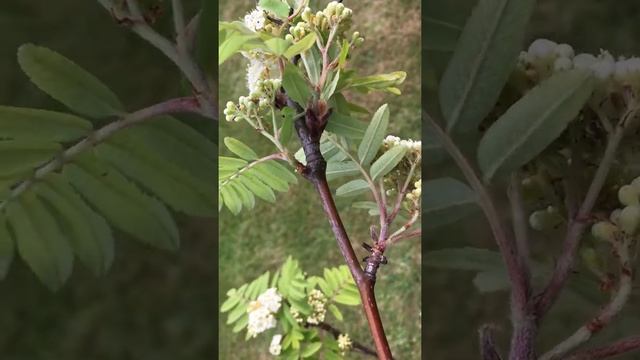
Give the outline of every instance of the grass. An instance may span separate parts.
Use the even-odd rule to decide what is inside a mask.
[[[317,274],[325,267],[344,264],[312,186],[301,179],[287,194],[279,194],[276,204],[258,203],[254,210],[246,211],[235,217],[225,210],[220,213],[220,238],[219,243],[220,265],[219,291],[222,295],[229,289],[251,280],[265,271],[277,269],[288,255],[295,256],[309,274]],[[391,133],[404,137],[420,138],[420,5],[418,1],[376,1],[364,3],[356,2],[348,4],[354,11],[354,30],[360,31],[366,38],[364,45],[354,55],[353,66],[365,74],[403,70],[408,73],[408,79],[402,87],[403,95],[398,97],[381,94],[351,97],[372,111],[387,101],[391,111]],[[395,356],[399,359],[419,359],[421,341],[420,242],[412,239],[388,250],[390,264],[381,269],[377,286],[377,294],[384,324]],[[219,354],[221,358],[266,359],[270,335],[245,343],[244,336],[231,334],[223,316],[220,320]],[[236,56],[220,68],[220,104],[246,93],[243,60]],[[362,212],[350,208],[350,201],[341,201],[337,204],[359,256],[364,256],[364,252],[358,244],[366,240],[372,219]],[[232,136],[252,145],[260,155],[274,151],[265,140],[239,123],[220,123],[220,137]],[[360,341],[371,344],[370,334],[359,308],[352,308],[345,315],[345,323],[335,324]],[[242,16],[251,9],[254,2],[246,1],[221,1],[220,6],[221,20],[232,20]]]

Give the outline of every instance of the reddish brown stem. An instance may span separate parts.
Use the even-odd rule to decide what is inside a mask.
[[[363,272],[334,202],[332,193],[326,179],[326,163],[320,151],[320,136],[324,127],[324,119],[318,114],[314,114],[308,108],[306,120],[301,118],[296,120],[295,127],[307,160],[307,165],[301,168],[302,175],[313,184],[319,194],[324,211],[328,219],[341,252],[358,288],[363,306],[379,359],[391,360],[392,356],[388,342],[386,337],[375,298],[374,287],[375,282],[366,277]],[[309,129],[306,124],[317,127]],[[296,104],[289,104],[297,107]]]
[[[639,350],[640,348],[640,335],[635,335],[604,346],[579,352],[568,358],[568,360],[597,360],[609,358]]]

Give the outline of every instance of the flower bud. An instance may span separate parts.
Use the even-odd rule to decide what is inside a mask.
[[[620,226],[623,231],[628,234],[632,235],[636,232],[637,228],[640,223],[640,206],[636,205],[632,205],[625,207],[622,211],[620,215]]]
[[[616,209],[612,211],[610,215],[610,221],[614,224],[619,225],[620,223],[620,214],[621,216],[622,209]]]
[[[618,194],[618,198],[622,205],[639,205],[639,200],[640,192],[632,185],[625,185],[619,188]]]
[[[286,34],[285,39],[286,40],[293,42],[294,38],[293,35],[289,34]]]
[[[559,225],[562,220],[557,211],[552,207],[543,210],[539,210],[532,213],[529,218],[529,224],[534,230],[541,231],[549,230]]]
[[[546,39],[537,39],[531,44],[528,50],[529,54],[536,58],[544,58],[551,57],[557,47],[556,43],[550,40]]]
[[[570,45],[566,44],[560,44],[554,49],[554,53],[559,57],[564,58],[572,58],[574,55],[574,50]]]
[[[597,273],[602,272],[602,265],[598,256],[594,248],[589,247],[585,247],[580,250],[580,254],[583,261],[587,266],[591,270]]]
[[[633,186],[640,194],[640,177],[637,177],[632,181],[630,185]]]
[[[565,57],[560,57],[555,60],[554,65],[554,71],[560,71],[569,70],[573,67],[573,63],[569,58]]]
[[[603,241],[613,241],[615,238],[619,228],[610,222],[606,221],[601,221],[594,224],[591,229],[591,234],[597,239]]]
[[[595,77],[601,80],[605,80],[612,76],[615,70],[615,63],[612,62],[605,59],[599,60],[592,64],[590,68],[593,70]]]
[[[597,61],[596,57],[591,54],[580,54],[576,56],[573,58],[574,68],[579,69],[588,69]]]

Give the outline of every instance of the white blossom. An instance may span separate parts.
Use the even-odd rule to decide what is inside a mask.
[[[560,58],[572,58],[574,55],[574,49],[568,44],[558,44],[554,50],[554,53]]]
[[[265,24],[265,20],[266,20],[264,12],[262,8],[258,7],[249,13],[245,15],[244,19],[244,23],[247,27],[253,31],[258,31],[263,29]]]
[[[554,71],[558,71],[569,70],[573,67],[573,62],[568,58],[564,57],[560,57],[555,60],[554,65]]]
[[[258,307],[253,310],[249,312],[248,319],[248,332],[251,337],[255,337],[259,334],[271,328],[275,328],[277,323],[274,316],[267,308],[262,306],[258,302]]]
[[[574,65],[574,68],[579,69],[587,69],[591,67],[595,62],[596,64],[597,59],[594,55],[590,54],[583,53],[578,55],[574,57],[573,61]]]
[[[339,349],[344,353],[352,348],[353,343],[348,334],[344,333],[346,334],[341,334],[339,335],[337,340]]]
[[[257,301],[259,302],[271,312],[276,313],[280,309],[282,297],[277,293],[277,288],[270,288],[260,295],[258,296]]]
[[[276,356],[280,355],[282,348],[281,344],[282,336],[281,334],[277,334],[275,335],[274,335],[270,344],[269,350],[270,354]]]
[[[546,58],[551,57],[554,53],[558,44],[550,40],[546,39],[537,39],[531,44],[528,50],[529,54],[536,58]]]

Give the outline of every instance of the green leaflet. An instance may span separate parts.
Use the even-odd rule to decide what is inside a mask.
[[[384,103],[376,112],[366,130],[358,149],[358,157],[362,166],[368,166],[377,154],[383,142],[388,127],[389,119],[389,114],[388,105]]]
[[[6,216],[0,212],[0,280],[5,278],[8,271],[11,263],[13,259],[15,250],[15,246],[14,241],[9,233],[7,226]]]
[[[56,174],[52,174],[47,177],[47,181],[39,184],[35,189],[36,193],[47,202],[50,208],[55,210],[55,214],[58,219],[73,250],[80,260],[98,276],[106,274],[112,263],[114,256],[114,243],[110,228],[104,219],[90,208],[71,186],[63,176]]]
[[[294,65],[288,64],[285,68],[282,84],[289,97],[303,107],[305,107],[312,95],[310,88],[303,76],[300,73],[299,69]]]
[[[386,91],[397,95],[401,94],[397,86],[403,83],[406,78],[406,72],[400,71],[390,73],[374,75],[362,77],[353,78],[348,81],[345,88],[352,88],[367,93],[371,91],[380,90]]]
[[[99,211],[111,224],[139,240],[163,249],[175,250],[179,245],[178,231],[173,219],[167,209],[159,202],[153,198],[142,193],[138,188],[115,169],[108,166],[94,157],[87,155],[76,164],[66,166],[63,174],[70,179],[71,183],[95,209]]]
[[[224,41],[218,48],[218,65],[220,65],[233,55],[242,49],[243,45],[249,41],[254,39],[257,37],[254,35],[244,35],[240,33],[234,33],[224,40]]]
[[[76,116],[69,114],[45,110],[5,106],[0,106],[0,137],[23,140],[54,142],[61,142],[73,140],[80,138],[88,134],[92,128],[92,123]]]
[[[21,257],[28,265],[40,280],[50,289],[54,291],[59,289],[71,274],[73,263],[73,256],[72,251],[53,215],[47,210],[42,202],[32,193],[26,193],[19,199],[10,203],[7,208],[7,217],[10,225],[14,232],[18,251]]]
[[[498,252],[477,248],[466,247],[464,248],[454,248],[431,251],[426,254],[425,259],[425,266],[442,269],[461,270],[486,271],[494,270],[503,268],[502,256]]]
[[[454,54],[451,59],[440,83],[439,92],[440,105],[447,123],[448,130],[463,132],[473,130],[491,110],[498,98],[503,87],[516,64],[527,23],[535,2],[531,0],[480,0],[474,9],[462,32]]]
[[[301,53],[301,58],[306,71],[306,73],[309,78],[310,82],[314,85],[318,84],[319,79],[321,71],[321,56],[319,50],[312,46],[308,51]]]
[[[370,172],[372,180],[376,181],[394,169],[398,165],[405,155],[407,151],[406,147],[399,146],[395,146],[386,152],[372,164]]]
[[[484,175],[484,180],[489,181],[496,176],[507,174],[530,161],[561,135],[571,121],[575,119],[593,91],[593,79],[587,71],[573,70],[556,74],[533,89],[508,109],[489,129],[482,138],[478,147],[478,163]]]
[[[225,146],[233,153],[243,159],[248,160],[257,160],[258,156],[251,148],[239,140],[232,137],[225,137],[224,142]]]
[[[290,47],[291,43],[290,41],[280,38],[275,37],[269,39],[265,41],[265,43],[269,49],[270,50],[276,55],[278,56],[282,56],[289,47]]]
[[[315,44],[317,37],[316,33],[312,32],[304,37],[294,44],[289,47],[284,53],[284,56],[290,61],[294,56],[305,52]]]
[[[275,197],[274,190],[284,192],[288,191],[289,185],[297,183],[297,178],[289,169],[275,160],[268,160],[255,165],[243,160],[232,158],[227,158],[221,157],[219,175],[219,211],[224,204],[235,215],[239,214],[243,207],[250,209],[254,207],[255,203],[254,195],[268,202],[275,202]]]
[[[334,93],[335,91],[340,78],[340,71],[338,71],[334,73],[333,77],[330,77],[331,81],[328,81],[325,85],[325,86],[322,90],[321,94],[321,98],[325,100],[329,100]]]
[[[474,206],[476,203],[476,195],[468,186],[457,180],[450,178],[442,178],[426,181],[423,185],[423,195],[422,204],[426,228],[433,228],[455,222],[469,213],[470,211],[475,210]]]
[[[100,118],[123,114],[124,108],[115,94],[99,80],[94,76],[65,57],[49,49],[31,44],[25,44],[18,49],[18,61],[22,69],[29,77],[31,81],[43,91],[69,108],[74,111],[91,117]]]
[[[173,162],[168,161],[163,157],[152,147],[147,146],[130,132],[124,132],[114,136],[106,142],[95,148],[95,154],[100,158],[106,161],[125,175],[136,181],[142,186],[148,189],[176,210],[189,214],[203,216],[211,216],[215,214],[214,203],[214,190],[211,184],[216,180],[212,175],[208,183],[202,179],[192,174],[186,169]],[[204,163],[211,168],[209,172],[213,173],[214,167],[213,163]],[[176,152],[180,152],[179,148],[171,148]]]
[[[368,183],[364,180],[360,179],[356,179],[349,182],[337,188],[336,192],[336,196],[341,197],[348,197],[355,196],[359,195],[368,191],[369,189]]]
[[[368,125],[367,123],[357,120],[353,119],[352,117],[348,116],[338,113],[333,113],[330,118],[328,122],[325,130],[333,133],[337,135],[344,136],[351,139],[361,139],[363,138]]]
[[[18,177],[29,171],[53,158],[56,153],[61,150],[61,146],[55,143],[47,142],[16,140],[0,140],[0,164],[3,164],[0,168],[0,179],[4,178],[13,179]]]
[[[327,180],[332,180],[343,177],[348,176],[352,176],[360,174],[359,167],[353,161],[339,162],[327,162],[326,175]]]
[[[263,9],[273,13],[280,18],[286,18],[289,14],[290,8],[286,3],[279,0],[259,0],[259,6]]]

